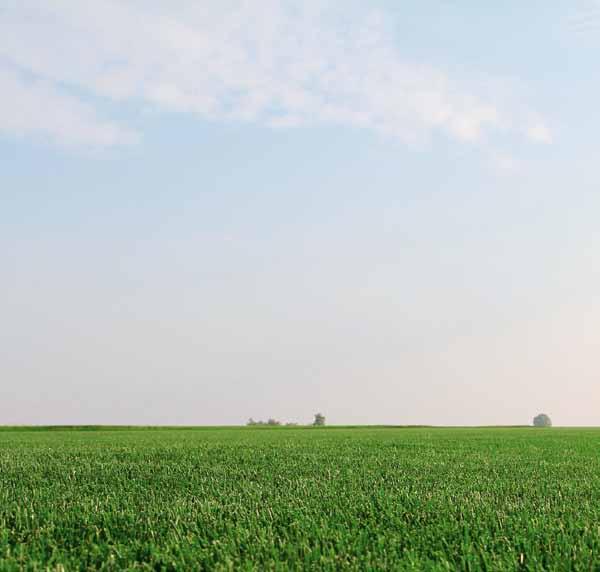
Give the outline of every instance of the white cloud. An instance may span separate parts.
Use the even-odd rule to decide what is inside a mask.
[[[578,33],[595,32],[600,28],[600,0],[587,0],[579,3],[579,9],[571,15],[571,16],[568,20],[569,27],[574,31]]]
[[[507,175],[513,175],[519,172],[521,168],[521,163],[516,158],[509,154],[497,152],[492,152],[489,157],[490,165],[494,171],[500,174]]]
[[[526,129],[526,134],[529,139],[535,142],[539,143],[548,144],[552,143],[553,139],[552,133],[548,126],[541,121],[537,121],[531,125]]]
[[[274,127],[334,124],[363,128],[390,135],[412,144],[420,144],[437,131],[460,141],[474,142],[514,122],[514,111],[454,80],[437,68],[406,61],[396,49],[381,14],[374,12],[355,13],[344,4],[337,10],[319,2],[288,3],[284,0],[232,0],[164,3],[135,0],[58,0],[51,3],[28,0],[10,0],[0,20],[0,58],[45,80],[44,89],[51,90],[50,83],[72,87],[94,96],[117,102],[127,102],[219,120],[251,121]],[[45,109],[51,114],[54,104],[65,113],[69,104],[80,115],[83,108],[74,98],[58,97],[57,90]],[[86,139],[83,129],[68,122],[60,132],[53,128],[57,137]],[[23,113],[22,124],[37,125],[39,115]],[[5,118],[9,113],[1,112],[0,129],[13,129]],[[532,140],[547,142],[547,137],[534,128]],[[90,142],[102,137],[90,127]],[[120,142],[121,134],[103,137]],[[94,117],[88,107],[83,115]]]
[[[78,99],[59,91],[48,82],[39,80],[27,81],[11,70],[0,67],[0,131],[18,136],[39,135],[48,137],[58,143],[70,146],[89,145],[102,147],[134,142],[136,138],[135,134],[113,122],[100,120],[92,107],[83,103]]]

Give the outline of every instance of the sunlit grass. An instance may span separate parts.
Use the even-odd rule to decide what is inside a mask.
[[[259,428],[199,430],[0,431],[0,570],[174,569],[386,569],[593,570],[600,566],[600,430],[528,429]]]

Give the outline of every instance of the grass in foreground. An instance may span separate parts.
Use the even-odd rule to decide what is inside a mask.
[[[202,430],[0,431],[0,570],[184,570],[354,569],[491,570],[600,570],[600,430],[470,429],[388,429],[380,428],[270,429],[232,428]]]

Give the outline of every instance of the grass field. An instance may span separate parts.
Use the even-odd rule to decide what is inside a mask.
[[[332,428],[292,428],[65,430],[0,430],[0,570],[85,570],[89,569],[198,570],[376,569],[469,570],[600,570],[600,429],[456,429]]]

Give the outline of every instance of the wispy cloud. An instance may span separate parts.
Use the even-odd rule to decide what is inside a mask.
[[[579,9],[571,15],[571,16],[568,20],[569,27],[575,32],[584,33],[591,31],[596,31],[600,29],[600,0],[587,0],[581,4]]]
[[[537,119],[530,123],[530,125],[526,128],[525,132],[528,138],[536,143],[549,144],[553,143],[553,136],[551,131],[549,127],[545,124],[543,120]]]
[[[318,2],[292,3],[276,0],[169,3],[64,0],[50,3],[10,0],[0,20],[0,58],[42,79],[38,82],[15,84],[29,98],[52,95],[23,109],[18,128],[10,121],[12,103],[1,100],[0,129],[11,132],[27,132],[42,128],[56,138],[109,144],[131,139],[127,129],[97,120],[92,109],[58,89],[63,85],[116,103],[125,102],[220,120],[251,121],[275,128],[324,124],[337,124],[384,133],[410,144],[421,144],[437,132],[462,142],[478,142],[498,130],[514,130],[515,110],[458,81],[437,67],[408,61],[398,52],[382,15],[374,11],[355,12]],[[534,127],[525,134],[535,142],[550,142],[551,134]],[[59,126],[47,115],[67,114],[70,107],[72,118]]]
[[[102,147],[136,142],[136,134],[112,121],[104,121],[98,117],[93,107],[66,93],[60,91],[48,81],[38,80],[26,80],[12,69],[0,67],[0,130],[18,136],[37,136],[49,138],[59,144],[69,146],[87,146]]]
[[[489,156],[490,167],[496,172],[503,175],[513,175],[519,172],[522,166],[518,160],[510,154],[497,152],[492,152]]]

